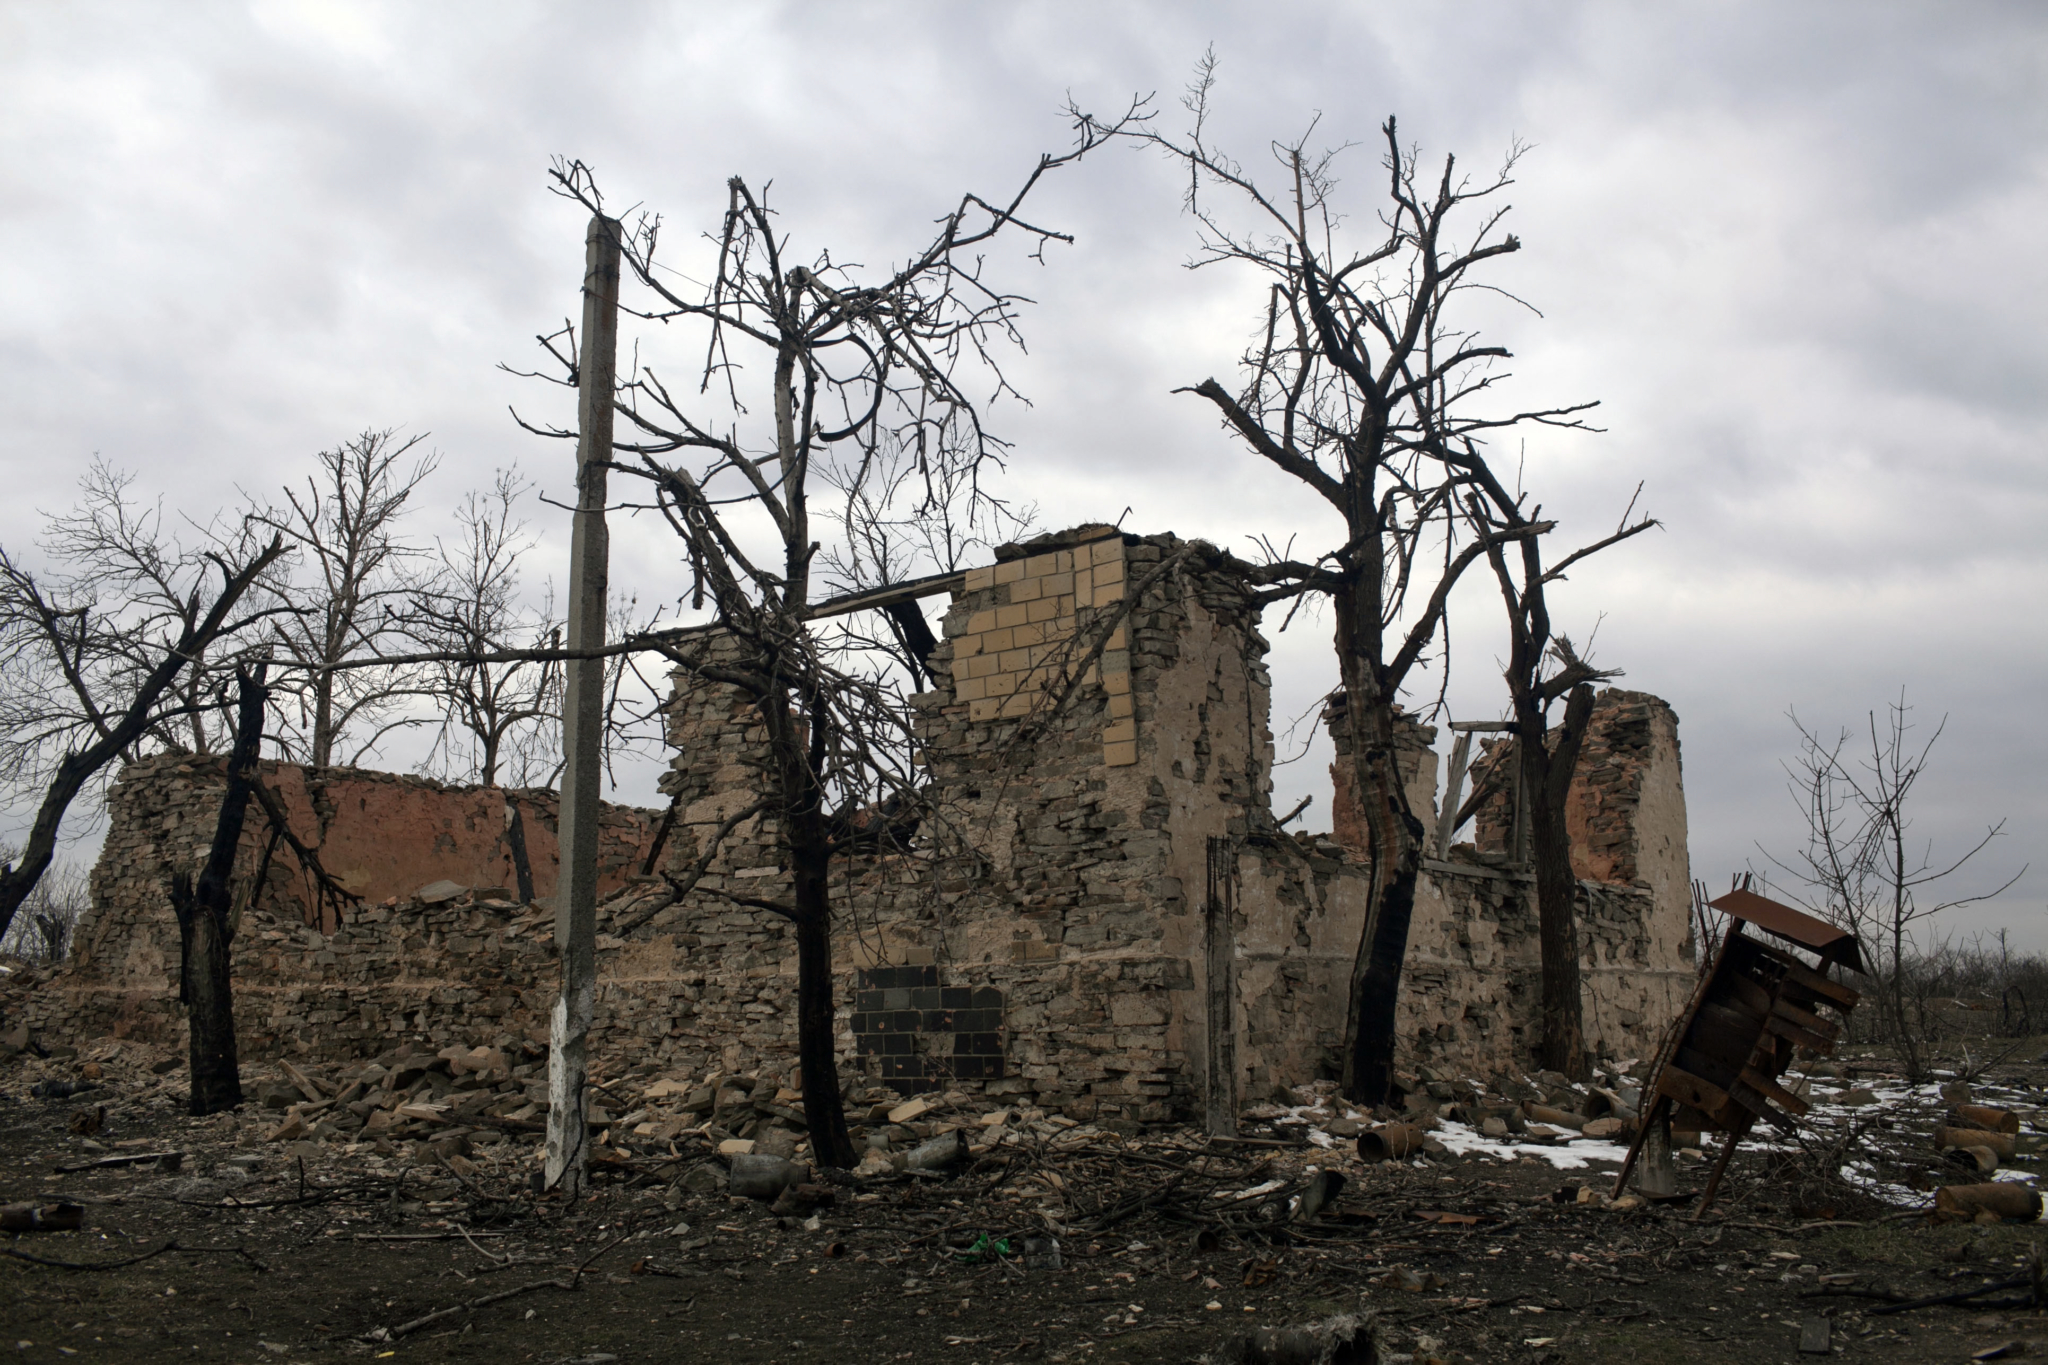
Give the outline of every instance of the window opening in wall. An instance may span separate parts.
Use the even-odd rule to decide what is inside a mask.
[[[1463,786],[1470,764],[1471,747],[1475,733],[1509,733],[1513,726],[1507,722],[1452,722],[1454,737],[1445,793],[1433,842],[1436,860],[1446,860],[1455,832],[1474,816],[1487,798],[1504,790],[1511,805],[1513,825],[1507,849],[1516,867],[1528,864],[1528,823],[1521,785],[1520,764],[1513,761],[1512,740],[1495,748],[1489,773],[1475,783],[1470,800],[1464,798]],[[1502,771],[1501,765],[1507,765],[1504,780],[1498,776]]]

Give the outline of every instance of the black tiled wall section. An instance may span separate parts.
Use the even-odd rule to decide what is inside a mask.
[[[858,971],[852,1026],[859,1055],[878,1057],[881,1080],[906,1095],[930,1088],[930,1082],[952,1079],[1000,1079],[1005,1075],[1002,1036],[1003,994],[995,988],[940,985],[938,966],[889,966]]]

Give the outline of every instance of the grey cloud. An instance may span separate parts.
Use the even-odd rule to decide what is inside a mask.
[[[964,7],[909,5],[280,5],[149,8],[108,5],[0,8],[0,150],[14,171],[0,201],[0,451],[14,497],[0,508],[0,540],[21,545],[95,449],[197,512],[289,477],[309,452],[367,424],[430,429],[447,459],[435,493],[448,502],[513,458],[559,492],[564,452],[513,429],[505,405],[565,418],[561,398],[496,372],[574,307],[581,224],[543,185],[549,155],[593,162],[614,202],[661,211],[674,245],[716,220],[729,173],[767,181],[798,239],[874,264],[900,254],[964,188],[999,189],[1067,135],[1056,111],[1068,92],[1100,113],[1135,91],[1158,91],[1169,124],[1193,61],[1212,40],[1223,60],[1217,132],[1250,168],[1320,111],[1325,135],[1356,141],[1345,183],[1360,222],[1374,207],[1377,124],[1392,112],[1427,153],[1486,169],[1518,135],[1534,144],[1512,198],[1526,247],[1501,276],[1547,315],[1489,310],[1488,331],[1517,350],[1510,395],[1601,398],[1604,435],[1532,439],[1529,483],[1577,536],[1609,526],[1639,479],[1667,531],[1574,575],[1564,614],[1638,685],[1671,696],[1684,719],[1698,871],[1717,880],[1789,828],[1777,760],[1792,748],[1787,706],[1818,723],[1852,722],[1906,684],[1927,715],[1954,713],[1927,833],[1946,839],[2010,813],[2015,866],[2048,828],[2041,616],[2046,268],[2039,263],[2048,24],[2033,6],[1551,4],[1444,8],[1313,4]],[[1034,405],[997,410],[1017,449],[1006,487],[1055,522],[1107,517],[1244,546],[1248,531],[1326,539],[1333,523],[1312,500],[1258,468],[1178,386],[1228,372],[1256,308],[1257,282],[1228,270],[1185,271],[1194,238],[1170,167],[1114,148],[1045,185],[1038,211],[1078,239],[1038,265],[999,263],[1037,299],[1011,372]],[[1490,601],[1461,594],[1450,699],[1461,715],[1499,710]],[[1328,678],[1326,625],[1305,620],[1278,641],[1278,721],[1306,710]],[[620,566],[660,597],[672,562],[655,527],[623,529]],[[1997,910],[2047,945],[2038,872]],[[1288,792],[1318,787],[1311,758],[1282,773]]]

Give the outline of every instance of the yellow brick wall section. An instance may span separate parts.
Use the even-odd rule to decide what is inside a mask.
[[[1124,546],[1118,535],[1094,543],[969,570],[963,586],[970,593],[1008,584],[1009,603],[971,614],[965,632],[954,641],[956,699],[968,704],[971,721],[1027,717],[1039,702],[1059,648],[1073,638],[1078,628],[1077,609],[1122,601],[1125,584]],[[1101,681],[1110,695],[1109,722],[1104,734],[1104,760],[1111,767],[1136,763],[1136,729],[1129,686],[1127,632],[1120,626],[1108,641],[1101,664],[1089,669],[1088,682]]]

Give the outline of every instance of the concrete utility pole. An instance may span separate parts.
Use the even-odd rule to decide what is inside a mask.
[[[586,1121],[587,1041],[594,1014],[596,865],[600,793],[604,662],[598,658],[573,658],[566,663],[562,748],[564,764],[559,810],[559,869],[556,887],[557,945],[562,968],[561,991],[552,1013],[545,1184],[572,1197],[581,1192],[586,1181],[588,1131]],[[605,520],[606,468],[612,449],[617,314],[620,280],[620,224],[598,215],[588,228],[579,380],[578,499],[573,525],[566,636],[568,651],[595,650],[603,646],[608,598],[608,540]]]

